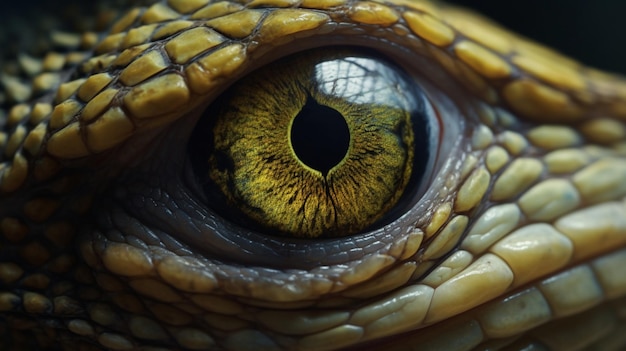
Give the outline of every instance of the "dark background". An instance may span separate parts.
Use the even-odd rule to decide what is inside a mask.
[[[484,14],[514,31],[541,42],[555,49],[588,65],[626,75],[626,0],[516,0],[512,1],[502,0],[449,0],[448,3],[455,3],[475,10]]]
[[[450,3],[456,3],[483,13],[516,32],[544,43],[586,64],[626,75],[626,0],[480,0],[449,0]],[[62,3],[80,3],[81,7],[96,1],[62,0],[57,1],[45,0],[7,1],[1,0],[0,5],[0,20],[13,16],[28,17],[28,13],[48,14],[58,10]],[[1,21],[0,26],[5,26],[7,22]],[[120,0],[113,1],[124,2]]]

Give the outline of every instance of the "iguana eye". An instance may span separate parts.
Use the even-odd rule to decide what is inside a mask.
[[[194,132],[189,148],[196,173],[211,207],[224,216],[247,226],[271,234],[295,237],[334,237],[355,234],[397,218],[408,205],[415,202],[416,192],[423,181],[427,179],[438,148],[439,122],[422,89],[399,67],[384,57],[364,51],[330,48],[301,53],[280,60],[258,70],[236,83],[209,108]]]

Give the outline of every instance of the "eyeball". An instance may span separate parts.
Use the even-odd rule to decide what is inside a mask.
[[[390,220],[387,215],[405,200],[419,185],[436,152],[439,125],[419,85],[403,70],[384,57],[361,50],[324,50],[318,49],[282,59],[258,70],[236,83],[209,108],[194,131],[190,151],[193,155],[194,170],[212,207],[221,215],[270,235],[304,238],[337,237],[356,234]]]

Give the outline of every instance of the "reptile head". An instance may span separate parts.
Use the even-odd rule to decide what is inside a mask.
[[[0,148],[0,347],[14,349],[330,350],[369,345],[421,349],[468,349],[498,344],[518,348],[540,344],[557,347],[560,326],[597,318],[618,320],[618,313],[606,301],[626,295],[626,280],[620,269],[626,264],[626,86],[623,80],[589,68],[522,38],[467,10],[422,1],[256,0],[248,2],[170,0],[128,10],[103,32],[52,33],[53,47],[42,59],[20,54],[1,74]],[[330,148],[315,149],[333,138],[337,139]],[[597,330],[588,327],[578,340]],[[304,142],[314,132],[324,136]]]

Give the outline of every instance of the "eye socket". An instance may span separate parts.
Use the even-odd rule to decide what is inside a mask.
[[[363,50],[318,49],[281,59],[254,72],[233,85],[209,107],[194,130],[189,146],[189,152],[194,171],[209,206],[219,214],[243,226],[272,235],[292,237],[337,237],[355,234],[381,226],[394,220],[416,201],[416,192],[427,179],[438,148],[439,122],[419,85],[404,71],[382,56]]]

